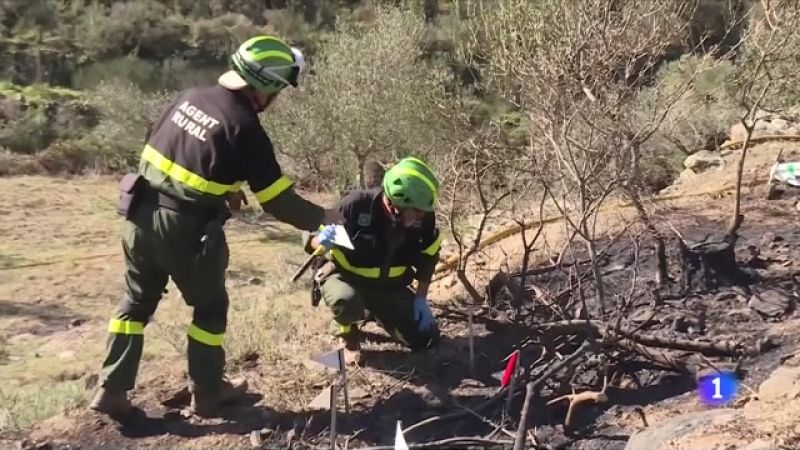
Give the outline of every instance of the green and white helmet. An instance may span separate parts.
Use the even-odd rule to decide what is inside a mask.
[[[305,64],[304,56],[300,50],[287,44],[274,36],[260,35],[252,38],[241,44],[237,50],[230,58],[230,70],[224,73],[219,79],[219,83],[226,88],[237,90],[250,86],[265,93],[270,94],[278,92],[289,85],[297,88],[299,75]]]
[[[413,208],[423,211],[429,212],[433,211],[439,192],[439,182],[429,166],[417,158],[407,157],[400,161],[386,172],[383,181],[383,190],[392,203],[399,208]]]

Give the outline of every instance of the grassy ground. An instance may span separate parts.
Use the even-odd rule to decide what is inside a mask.
[[[83,387],[100,366],[105,341],[105,326],[123,290],[123,262],[119,238],[122,222],[115,214],[116,189],[114,179],[103,177],[72,180],[44,177],[0,178],[0,218],[0,338],[0,431],[18,431],[65,408],[84,405],[92,391]],[[292,286],[288,280],[291,272],[304,258],[299,245],[299,230],[261,220],[249,210],[247,222],[235,220],[229,223],[228,231],[231,259],[228,285],[231,302],[229,329],[226,342],[231,370],[236,370],[242,361],[257,353],[262,363],[277,362],[322,349],[328,342],[325,334],[327,319],[322,308],[312,309],[308,302],[305,281]],[[171,282],[152,323],[145,332],[146,345],[139,378],[145,380],[165,363],[184,368],[185,332],[192,314]]]

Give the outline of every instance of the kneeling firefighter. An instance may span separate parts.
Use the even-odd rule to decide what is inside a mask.
[[[385,173],[381,186],[369,189],[351,190],[339,201],[338,206],[345,220],[345,228],[353,243],[354,250],[333,246],[334,226],[324,226],[317,234],[305,233],[304,244],[306,253],[313,253],[319,246],[323,246],[329,260],[318,269],[315,277],[321,298],[334,314],[330,331],[344,343],[346,361],[350,364],[358,363],[361,337],[358,326],[370,314],[380,326],[398,341],[413,350],[427,349],[439,340],[439,330],[427,301],[428,291],[440,251],[441,239],[433,210],[438,195],[439,183],[432,170],[421,160],[409,157],[401,160]],[[415,279],[417,283],[416,291],[410,287]]]
[[[187,351],[191,411],[200,416],[218,416],[220,404],[244,394],[247,388],[245,381],[229,381],[224,378],[225,354],[223,347],[229,301],[224,283],[230,255],[222,225],[247,197],[240,188],[245,181],[263,210],[301,230],[317,230],[321,225],[341,222],[341,214],[335,209],[325,209],[298,196],[277,162],[271,142],[258,117],[287,85],[297,86],[304,60],[301,52],[272,36],[257,36],[244,42],[230,58],[231,69],[220,76],[217,84],[184,90],[169,104],[149,130],[137,174],[126,175],[122,180],[118,212],[126,218],[122,241],[125,259],[125,292],[117,311],[110,321],[107,348],[101,371],[100,387],[89,408],[111,415],[122,416],[133,408],[126,392],[134,387],[143,348],[145,327],[155,311],[170,277],[193,310],[193,319],[187,331]]]

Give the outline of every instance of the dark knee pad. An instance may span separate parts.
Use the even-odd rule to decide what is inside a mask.
[[[433,324],[430,329],[425,332],[418,332],[408,337],[409,348],[413,351],[421,351],[429,349],[435,346],[440,341],[441,335],[440,331],[437,325]]]

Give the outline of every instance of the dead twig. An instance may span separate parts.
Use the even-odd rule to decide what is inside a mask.
[[[531,407],[532,400],[535,394],[544,383],[562,369],[569,366],[575,361],[582,357],[592,344],[588,341],[584,341],[579,348],[563,360],[553,365],[535,380],[529,381],[526,386],[526,393],[519,426],[514,443],[514,450],[522,450],[524,447],[525,439],[528,428],[528,417]]]
[[[608,396],[606,395],[606,391],[608,384],[608,379],[604,375],[603,383],[603,387],[601,391],[586,391],[576,394],[573,388],[573,393],[571,394],[561,396],[547,402],[547,405],[552,405],[565,400],[569,401],[568,411],[564,423],[565,429],[569,429],[572,424],[572,418],[576,407],[582,403],[588,402],[599,403],[603,403],[608,401]]]
[[[486,424],[491,426],[495,428],[495,432],[500,431],[510,437],[514,437],[513,433],[505,429],[502,425],[495,422],[489,419],[469,408],[455,401],[455,405],[471,415],[477,418]]]
[[[403,433],[407,433],[427,425],[438,422],[462,418],[469,415],[471,412],[462,411],[458,412],[450,413],[439,416],[433,416],[411,425],[403,430]],[[479,413],[493,406],[503,400],[508,391],[507,387],[502,388],[488,399],[484,401],[472,409],[473,412]]]
[[[669,337],[663,337],[641,333],[634,333],[627,330],[621,329],[618,336],[613,336],[614,332],[607,327],[605,323],[595,320],[585,320],[577,319],[530,326],[530,331],[540,331],[549,335],[577,334],[588,330],[599,335],[605,339],[623,337],[643,346],[662,348],[700,353],[706,356],[724,356],[757,355],[774,348],[777,344],[769,338],[764,338],[753,344],[745,345],[741,341],[725,340],[707,342]]]
[[[584,265],[589,263],[592,261],[589,259],[582,259],[578,261],[572,261],[560,263],[556,263],[549,265],[530,269],[518,275],[540,275],[544,274],[560,269],[573,266],[574,265]]]

